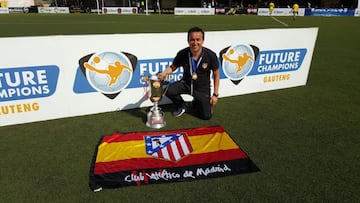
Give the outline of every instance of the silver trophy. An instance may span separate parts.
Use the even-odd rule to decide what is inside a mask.
[[[159,80],[157,76],[155,75],[154,75],[149,78],[150,84],[150,101],[153,102],[153,106],[152,106],[147,114],[147,120],[146,125],[151,128],[155,128],[158,129],[163,127],[167,124],[166,123],[164,119],[164,113],[158,105],[158,104],[161,100],[163,96],[163,81]]]

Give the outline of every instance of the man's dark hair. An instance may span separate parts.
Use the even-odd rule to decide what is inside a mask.
[[[201,28],[197,27],[193,27],[189,29],[188,32],[188,36],[187,37],[189,38],[187,38],[189,42],[190,34],[190,33],[195,32],[201,32],[203,37],[203,41],[205,37],[205,34],[203,30]]]

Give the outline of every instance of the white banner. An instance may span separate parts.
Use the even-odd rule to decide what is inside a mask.
[[[0,14],[9,14],[9,9],[7,8],[1,8],[0,6]]]
[[[61,14],[59,13],[63,14],[70,13],[69,8],[70,7],[38,7],[38,13],[43,13],[54,14],[58,14],[56,13]]]
[[[179,50],[187,46],[187,33],[169,33],[165,34],[124,34],[102,35],[55,36],[0,38],[0,126],[76,116],[149,106],[153,104],[146,98],[144,83],[141,79],[141,75],[153,75],[163,70],[170,65],[174,57]],[[238,95],[299,86],[306,84],[314,48],[319,28],[300,28],[298,29],[265,29],[255,30],[206,32],[205,45],[217,53],[221,62],[220,73],[221,79],[219,92],[221,97]],[[182,69],[178,69],[172,76],[170,82],[179,81],[182,76]],[[169,103],[166,97],[160,104]]]
[[[137,8],[135,7],[105,7],[103,8],[102,9],[102,13],[105,14],[137,14]]]
[[[293,14],[293,12],[291,8],[274,8],[273,13],[272,11],[272,16],[292,16]],[[258,8],[258,13],[256,13],[260,16],[270,16],[270,13],[269,8]],[[299,8],[298,12],[298,16],[305,16],[305,8]]]
[[[174,12],[175,15],[215,15],[215,8],[189,8],[175,7]]]

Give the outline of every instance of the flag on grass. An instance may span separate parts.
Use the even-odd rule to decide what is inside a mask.
[[[101,188],[111,188],[127,186],[160,183],[184,181],[218,177],[258,171],[258,169],[244,152],[232,139],[222,126],[214,126],[212,127],[206,127],[178,130],[174,130],[158,132],[151,132],[115,133],[109,136],[103,136],[96,148],[90,170],[90,188],[95,191]]]

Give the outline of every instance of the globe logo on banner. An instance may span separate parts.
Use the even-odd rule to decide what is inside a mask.
[[[93,88],[99,92],[106,94],[113,94],[118,93],[128,86],[132,78],[133,73],[133,69],[132,65],[127,56],[122,53],[108,52],[104,52],[98,53],[92,55],[88,61],[84,63],[86,77],[89,83]]]
[[[222,62],[222,66],[224,73],[226,77],[233,81],[239,81],[243,79],[251,70],[253,66],[256,59],[256,57],[254,53],[253,48],[247,45],[235,45],[237,46],[232,46],[228,48],[227,48],[226,52],[221,54]]]
[[[151,136],[145,136],[146,152],[148,155],[159,158],[171,161],[178,161],[184,157],[190,154],[193,150],[193,149],[187,135],[182,133],[178,133],[180,134],[171,134]]]

